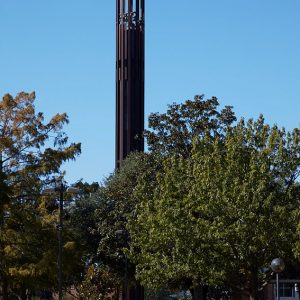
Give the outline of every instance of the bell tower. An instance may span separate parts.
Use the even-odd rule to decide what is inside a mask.
[[[144,128],[144,62],[145,52],[144,39],[145,32],[144,30],[145,0],[116,0],[116,168],[119,168],[122,162],[131,151],[144,151],[144,141],[142,135]]]

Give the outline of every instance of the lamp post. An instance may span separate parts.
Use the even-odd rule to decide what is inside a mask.
[[[283,259],[279,258],[274,258],[271,263],[271,267],[272,271],[276,273],[276,299],[279,300],[279,273],[283,271],[285,267],[285,265]]]
[[[81,190],[73,187],[66,187],[64,184],[62,179],[60,179],[58,184],[53,188],[45,188],[42,192],[42,194],[50,194],[59,193],[59,224],[57,228],[58,230],[58,240],[59,244],[58,259],[58,288],[59,300],[62,300],[62,264],[63,242],[63,208],[64,194],[65,192],[70,193],[77,194],[81,192]]]

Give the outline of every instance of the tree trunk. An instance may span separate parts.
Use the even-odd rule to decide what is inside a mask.
[[[259,290],[258,292],[259,286],[259,282],[257,272],[258,267],[254,267],[252,271],[251,282],[251,288],[249,292],[249,294],[250,300],[258,300],[260,299],[259,294]],[[254,264],[253,264],[254,266],[256,265]]]
[[[26,289],[27,288],[22,288],[21,291],[21,295],[20,296],[21,300],[28,300]]]
[[[128,300],[144,300],[144,288],[139,284],[137,284],[137,285],[129,287],[128,290]]]
[[[201,286],[203,285],[199,285],[197,286],[192,289],[191,290],[192,295],[193,299],[194,300],[206,300],[207,298],[208,286],[205,285]]]
[[[259,299],[258,295],[249,295],[250,300],[258,300]]]
[[[2,293],[3,300],[9,300],[8,289],[8,283],[6,278],[3,278]]]

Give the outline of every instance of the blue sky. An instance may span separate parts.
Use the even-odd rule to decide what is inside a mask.
[[[289,129],[299,126],[300,114],[300,0],[146,0],[146,73],[145,102],[146,116],[151,112],[164,112],[168,103],[181,102],[198,94],[204,94],[208,97],[217,96],[222,106],[233,105],[237,116],[256,117],[262,112],[269,123],[276,123]],[[58,112],[67,112],[71,122],[65,129],[71,141],[82,142],[82,154],[76,161],[63,165],[70,183],[82,178],[85,182],[100,181],[114,169],[115,145],[115,0],[0,0],[0,94],[10,93],[14,95],[21,91],[37,91],[36,108],[45,113],[46,119]]]

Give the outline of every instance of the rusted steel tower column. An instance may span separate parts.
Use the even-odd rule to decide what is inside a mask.
[[[116,168],[119,168],[122,162],[131,151],[144,151],[144,141],[142,137],[142,133],[144,129],[144,36],[144,14],[145,0],[116,0],[116,6],[117,10],[116,17],[116,106]]]

